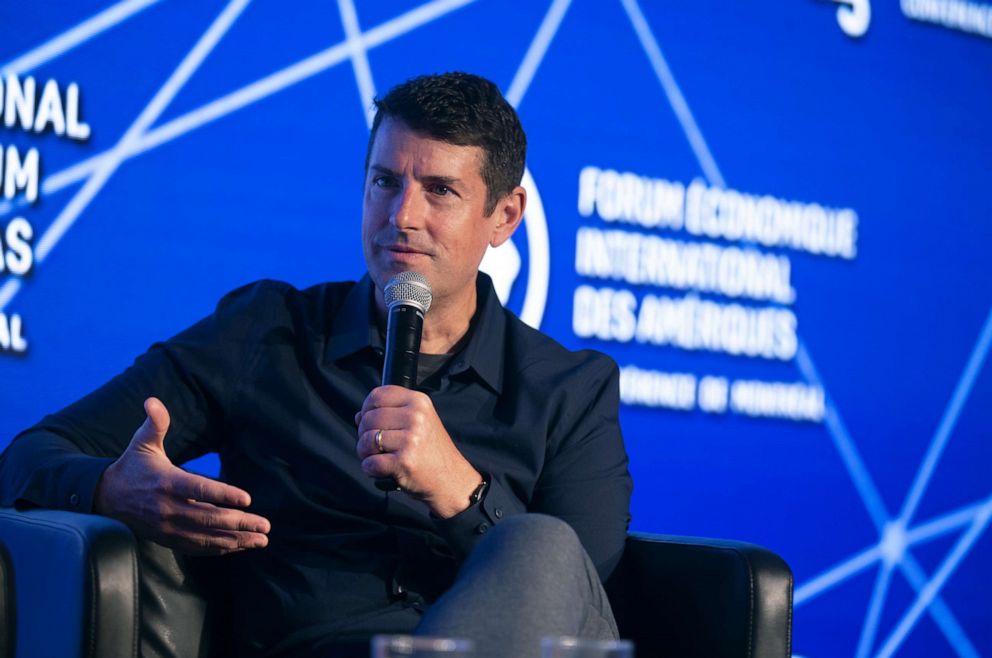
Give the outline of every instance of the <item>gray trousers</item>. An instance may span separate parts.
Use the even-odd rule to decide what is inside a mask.
[[[565,522],[553,517],[536,514],[526,514],[512,517],[495,526],[476,547],[461,569],[453,587],[431,606],[417,627],[416,635],[466,637],[475,641],[477,658],[524,658],[540,656],[540,638],[552,635],[565,635],[596,639],[617,639],[618,632],[612,611],[596,570],[574,531]]]

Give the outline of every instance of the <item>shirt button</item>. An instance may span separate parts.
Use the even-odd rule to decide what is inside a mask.
[[[78,494],[74,493],[72,494],[71,494],[69,498],[69,502],[71,506],[78,506],[79,502],[79,498]]]
[[[501,519],[503,516],[503,511],[501,507],[497,507],[494,511],[494,514],[497,519]]]
[[[477,534],[483,534],[487,532],[489,528],[489,526],[487,523],[483,522],[478,525],[476,529]]]

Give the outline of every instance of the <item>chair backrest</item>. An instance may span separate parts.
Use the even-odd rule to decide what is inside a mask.
[[[0,658],[12,658],[15,640],[16,628],[13,613],[13,572],[8,554],[4,546],[0,545]]]
[[[638,656],[679,656],[683,658],[789,658],[791,654],[792,573],[786,563],[772,551],[754,545],[736,541],[631,533],[621,563],[607,587],[621,635],[634,641]]]

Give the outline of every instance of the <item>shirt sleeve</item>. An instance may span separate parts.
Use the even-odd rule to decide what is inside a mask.
[[[512,515],[528,512],[547,514],[565,520],[575,531],[604,581],[616,567],[622,555],[630,520],[629,507],[632,486],[627,457],[619,424],[619,371],[615,363],[604,355],[588,352],[583,363],[555,387],[555,400],[548,403],[557,408],[546,436],[537,439],[548,447],[547,457],[531,502],[527,505],[509,492],[497,478],[490,478],[490,485],[483,499],[457,515],[446,519],[434,518],[435,526],[460,560],[464,560],[483,536],[496,524]]]
[[[166,453],[176,465],[218,448],[225,434],[226,410],[237,384],[241,365],[251,356],[243,351],[249,343],[255,317],[276,286],[270,282],[262,282],[241,288],[223,297],[213,314],[165,342],[156,343],[129,368],[93,392],[17,436],[0,457],[0,506],[37,506],[91,513],[94,493],[104,469],[126,449],[132,435],[145,419],[143,401],[150,396],[159,398],[170,412],[171,424],[165,440]]]
[[[93,497],[96,486],[103,472],[113,459],[84,455],[72,441],[46,430],[36,428],[23,433],[0,457],[0,506],[43,507],[88,513],[92,511]]]
[[[498,522],[509,515],[525,511],[519,501],[509,495],[500,482],[487,474],[483,474],[489,482],[486,492],[479,502],[470,506],[458,514],[446,519],[435,517],[434,522],[436,527],[453,551],[458,561],[464,561],[478,542]]]
[[[619,371],[615,363],[605,355],[595,354],[563,393],[567,401],[549,436],[549,455],[538,481],[529,511],[551,515],[566,521],[576,532],[604,582],[612,572],[621,558],[630,521],[629,504],[633,485],[619,423]]]

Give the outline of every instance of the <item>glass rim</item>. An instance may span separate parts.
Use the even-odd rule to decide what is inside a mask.
[[[592,639],[569,636],[547,636],[541,639],[541,648],[552,647],[577,647],[595,649],[633,649],[633,643],[629,640],[622,639],[616,640],[608,640]]]
[[[408,650],[459,651],[474,650],[474,643],[471,639],[430,636],[422,636],[399,634],[377,634],[372,637],[373,648],[396,648],[402,650]]]

